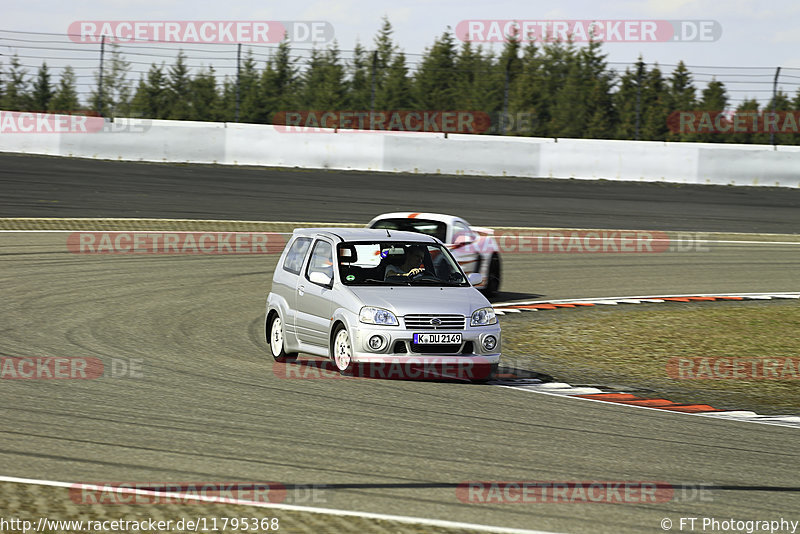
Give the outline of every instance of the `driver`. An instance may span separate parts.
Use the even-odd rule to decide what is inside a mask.
[[[387,265],[385,272],[385,278],[392,276],[413,276],[425,270],[421,265],[425,255],[425,248],[419,245],[409,246],[406,252],[405,262],[400,266],[396,266],[391,264]]]

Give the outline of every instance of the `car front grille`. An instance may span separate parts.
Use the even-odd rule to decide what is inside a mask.
[[[438,354],[459,354],[462,346],[461,344],[432,345],[430,344],[418,344],[410,343],[411,352],[415,353]]]
[[[415,315],[406,315],[404,318],[406,328],[421,329],[461,330],[464,329],[465,317],[461,315],[422,314]]]

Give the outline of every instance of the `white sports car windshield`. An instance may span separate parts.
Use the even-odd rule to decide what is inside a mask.
[[[447,227],[446,223],[441,221],[421,219],[417,218],[391,218],[377,221],[371,226],[371,228],[407,231],[415,232],[433,236],[444,242],[446,241]]]
[[[337,246],[337,255],[340,278],[345,285],[396,285],[465,286],[469,285],[462,271],[445,246],[433,243],[381,241],[379,242],[359,242],[343,243]]]

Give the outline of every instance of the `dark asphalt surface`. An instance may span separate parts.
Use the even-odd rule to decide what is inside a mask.
[[[122,217],[261,220],[280,221],[366,222],[377,214],[389,211],[428,211],[459,214],[475,225],[778,233],[800,233],[800,190],[758,187],[710,186],[571,180],[437,176],[331,171],[199,165],[136,163],[21,155],[0,153],[0,217]]]
[[[65,234],[1,233],[0,238],[0,356],[80,356],[101,358],[107,370],[135,360],[142,368],[142,376],[108,376],[95,380],[0,380],[0,460],[5,475],[79,482],[276,481],[289,485],[329,484],[316,506],[566,532],[661,532],[662,518],[699,517],[798,520],[800,447],[796,429],[723,421],[560,398],[490,386],[360,379],[284,379],[286,367],[272,362],[262,339],[263,308],[275,261],[275,256],[82,256],[66,252]],[[361,221],[388,209],[433,209],[435,199],[449,199],[440,211],[456,211],[460,202],[485,207],[459,211],[475,224],[652,228],[686,230],[784,231],[796,223],[798,192],[667,187],[636,184],[623,188],[604,183],[439,178],[139,164],[2,156],[2,216],[142,216],[282,220]],[[672,292],[796,290],[796,245],[725,245],[703,252],[625,255],[515,255],[506,261],[504,296],[544,295],[553,298]],[[657,481],[680,489],[668,502],[625,504],[464,504],[454,490],[463,481],[523,481]],[[417,198],[422,205],[401,205]],[[564,211],[572,203],[584,208]],[[709,492],[692,491],[705,484]]]

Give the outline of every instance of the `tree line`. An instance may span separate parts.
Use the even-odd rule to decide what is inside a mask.
[[[15,55],[0,75],[0,109],[24,111],[94,111],[106,116],[208,121],[233,121],[270,124],[279,112],[293,110],[467,110],[491,113],[495,124],[502,111],[506,134],[545,137],[753,143],[770,143],[770,133],[745,131],[723,134],[676,130],[676,112],[698,110],[718,113],[730,108],[727,90],[723,82],[713,80],[698,89],[690,71],[682,61],[669,73],[640,59],[620,73],[610,68],[600,41],[578,46],[571,42],[526,43],[510,39],[499,52],[466,42],[459,44],[449,30],[440,35],[412,67],[406,55],[392,40],[392,25],[385,19],[370,48],[357,44],[346,62],[338,45],[314,50],[301,62],[284,40],[264,63],[255,60],[251,51],[243,55],[237,76],[220,77],[211,65],[192,72],[182,51],[171,65],[153,63],[134,85],[129,79],[130,65],[117,45],[111,45],[102,78],[96,72],[94,88],[87,102],[80,102],[73,68],[66,66],[55,84],[45,62],[31,81]],[[787,112],[800,111],[800,90],[793,98],[780,91],[762,108],[756,99],[745,99],[732,111],[736,115],[774,110]],[[777,144],[800,144],[799,132],[775,135]],[[722,123],[731,124],[732,117],[726,116]]]

